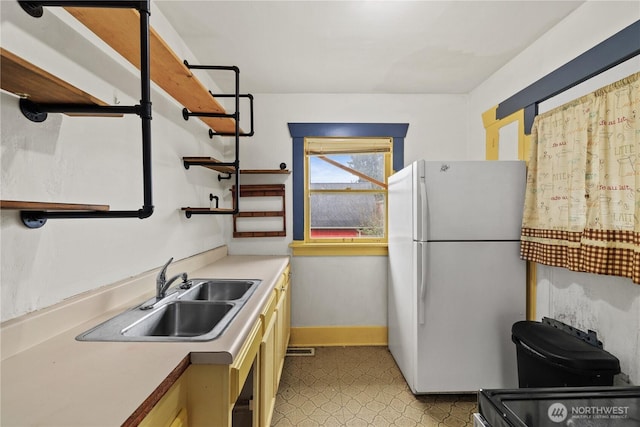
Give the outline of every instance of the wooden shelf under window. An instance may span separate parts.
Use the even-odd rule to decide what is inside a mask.
[[[0,209],[15,209],[27,211],[109,211],[109,205],[82,204],[70,203],[35,202],[29,201],[0,200]]]
[[[2,89],[34,102],[42,104],[60,103],[73,104],[106,106],[106,103],[40,68],[7,50],[0,47],[0,85]],[[108,114],[84,113],[83,116],[92,115],[122,117],[122,114]],[[68,115],[81,115],[77,113],[64,113]]]
[[[178,102],[192,112],[226,113],[224,109],[197,78],[193,74],[153,28],[150,28],[150,78]],[[132,30],[139,28],[139,11],[132,9],[64,7],[68,12],[89,29],[135,66],[140,69],[140,49],[138,37],[132,37]],[[201,117],[198,118],[218,133],[235,133],[235,120],[231,118]]]

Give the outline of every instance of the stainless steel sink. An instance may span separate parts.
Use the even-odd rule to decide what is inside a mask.
[[[212,280],[201,282],[196,281],[191,289],[181,295],[179,299],[188,300],[186,299],[213,301],[238,300],[242,298],[246,298],[249,291],[254,292],[257,280]]]
[[[191,279],[185,288],[170,290],[162,300],[152,299],[119,314],[76,337],[80,341],[207,341],[215,339],[220,336],[249,299],[261,282],[260,280],[222,279]]]
[[[122,331],[124,336],[150,336],[191,337],[200,336],[208,334],[219,335],[219,333],[213,333],[220,324],[221,320],[233,309],[234,304],[230,303],[218,302],[176,301],[162,306]]]

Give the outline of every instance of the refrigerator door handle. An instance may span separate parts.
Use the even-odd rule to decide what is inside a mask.
[[[419,176],[419,192],[418,196],[420,200],[419,199],[420,210],[417,216],[417,226],[418,240],[423,241],[427,241],[427,226],[428,222],[427,220],[428,210],[427,199],[426,182],[424,176]]]
[[[420,325],[424,325],[425,321],[425,307],[426,285],[426,256],[425,252],[426,248],[424,243],[418,243],[418,254],[419,266],[418,270],[419,284],[419,291],[420,289],[418,304],[418,320]]]

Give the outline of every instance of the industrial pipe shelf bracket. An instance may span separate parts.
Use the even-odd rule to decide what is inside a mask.
[[[192,116],[223,118],[233,118],[235,122],[235,128],[233,133],[218,133],[210,129],[209,132],[210,139],[215,135],[222,136],[233,136],[235,139],[235,159],[233,163],[217,162],[215,165],[210,162],[201,165],[214,169],[214,166],[233,166],[235,175],[235,195],[232,209],[183,208],[188,219],[194,214],[237,214],[239,211],[239,173],[239,140],[241,136],[253,136],[253,96],[250,94],[240,94],[239,81],[239,67],[233,66],[190,65],[186,59],[182,62],[189,69],[233,71],[235,75],[235,90],[234,94],[229,94],[215,95],[209,90],[209,94],[213,97],[235,98],[235,110],[233,113],[217,112],[190,112],[187,108],[183,108],[182,115],[185,120]],[[241,133],[239,124],[240,120],[240,98],[247,98],[250,102],[250,113],[251,129],[249,133]],[[218,181],[231,179],[232,172],[225,172],[226,175],[218,174]],[[190,162],[190,164],[199,164],[196,162]],[[187,169],[187,163],[184,163]]]
[[[250,137],[254,135],[253,102],[254,98],[252,94],[239,94],[239,68],[235,66],[196,65],[192,65],[186,60],[182,61],[186,67],[190,69],[212,70],[223,71],[233,71],[235,74],[235,93],[231,94],[213,94],[210,90],[209,93],[213,98],[235,98],[235,113],[231,114],[220,113],[188,112],[186,108],[183,111],[183,117],[186,121],[190,116],[206,117],[231,118],[236,119],[236,132],[232,133],[226,132],[217,132],[209,128],[209,137],[218,136]],[[250,118],[250,132],[239,132],[240,111],[239,101],[241,97],[249,100]]]
[[[252,137],[254,134],[254,120],[253,116],[254,112],[253,103],[254,98],[252,94],[240,94],[239,97],[249,99],[250,128],[250,132],[240,132],[239,135],[241,137]],[[209,136],[211,140],[215,136],[236,136],[232,133],[216,132],[212,129],[209,129]],[[233,94],[214,94],[210,91],[208,92],[215,98],[231,98],[236,96]]]
[[[46,120],[49,113],[77,114],[110,115],[135,114],[142,117],[143,113],[143,109],[140,105],[130,106],[106,106],[83,104],[49,103],[37,103],[25,98],[20,98],[19,103],[20,110],[25,117],[31,121],[36,122],[42,122]]]
[[[150,79],[150,28],[149,24],[150,8],[150,0],[129,1],[125,0],[99,0],[88,1],[82,0],[56,0],[30,1],[18,0],[19,5],[30,15],[39,19],[43,14],[43,7],[57,7],[57,6],[136,9],[139,13],[140,65],[141,105],[129,106],[104,106],[69,104],[39,104],[24,100],[20,100],[20,108],[28,119],[36,121],[44,121],[48,112],[85,114],[94,113],[109,115],[122,114],[136,114],[140,116],[142,132],[143,205],[139,210],[102,211],[86,210],[80,211],[50,210],[20,210],[21,219],[25,226],[32,228],[42,227],[49,218],[136,218],[143,219],[152,215],[154,208],[152,201],[151,146],[151,117],[152,113],[150,96],[151,92]]]

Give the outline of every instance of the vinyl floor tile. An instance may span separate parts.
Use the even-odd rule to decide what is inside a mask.
[[[315,349],[315,356],[291,356],[286,358],[272,421],[272,427],[300,426],[409,427],[419,426],[436,427],[469,427],[473,425],[472,414],[477,411],[477,395],[433,395],[413,396],[387,347],[320,347]]]

